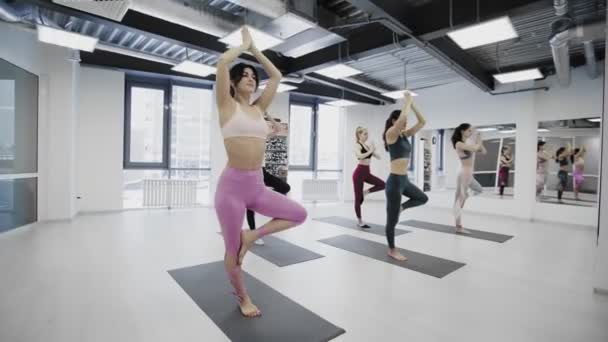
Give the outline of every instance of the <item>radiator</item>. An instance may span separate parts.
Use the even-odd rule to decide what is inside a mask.
[[[196,196],[197,180],[152,180],[147,179],[143,181],[143,207],[157,207],[161,206],[172,207],[185,207],[194,206],[196,203]]]
[[[309,180],[303,180],[302,187],[302,199],[305,201],[339,201],[339,180]]]

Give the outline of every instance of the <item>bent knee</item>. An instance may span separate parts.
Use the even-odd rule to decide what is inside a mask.
[[[420,200],[422,204],[426,204],[427,203],[429,199],[427,195],[425,194],[423,194],[420,199]]]
[[[290,220],[298,224],[301,224],[305,222],[308,216],[307,210],[302,206],[298,205],[298,206],[294,211],[292,215]]]

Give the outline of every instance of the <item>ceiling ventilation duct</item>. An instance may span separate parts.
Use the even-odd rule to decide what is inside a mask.
[[[605,35],[605,22],[595,22],[578,26],[574,26],[573,20],[567,15],[568,11],[568,0],[554,0],[554,5],[556,13],[560,17],[552,23],[552,36],[550,43],[557,76],[559,82],[562,87],[570,86],[571,80],[570,46],[575,45],[584,44],[584,48],[588,73],[591,78],[596,78],[598,74],[597,62],[593,45],[594,40],[604,39]]]
[[[106,0],[102,1],[96,0],[53,0],[54,3],[86,12],[90,13],[116,21],[121,21],[129,8],[131,0]]]
[[[243,24],[241,18],[230,14],[219,9],[215,9],[208,6],[202,7],[197,1],[191,0],[131,0],[130,9],[154,17],[199,31],[204,32],[217,37],[222,37],[237,29]]]

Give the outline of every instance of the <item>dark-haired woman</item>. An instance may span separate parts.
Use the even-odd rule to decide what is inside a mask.
[[[537,157],[536,180],[536,196],[539,197],[544,189],[546,181],[547,169],[547,163],[551,158],[551,154],[546,151],[545,148],[546,143],[543,141],[537,141]]]
[[[361,212],[361,205],[364,201],[364,197],[372,193],[380,191],[385,189],[385,182],[373,175],[370,170],[371,158],[381,159],[380,157],[376,152],[376,148],[373,142],[370,144],[367,143],[368,137],[368,132],[366,128],[360,126],[356,128],[355,135],[356,140],[355,141],[354,151],[358,160],[358,164],[352,175],[355,198],[355,211],[358,221],[358,227],[366,229],[371,227],[363,222]],[[364,190],[364,183],[368,183],[373,185],[370,189]]]
[[[264,119],[263,114],[272,102],[282,76],[280,72],[256,47],[252,41],[250,33],[245,27],[242,31],[242,45],[229,50],[222,55],[217,63],[216,96],[220,124],[228,159],[227,166],[220,177],[215,195],[215,206],[225,245],[225,268],[231,283],[239,300],[240,312],[247,317],[255,317],[261,314],[248,295],[246,291],[240,266],[247,251],[257,238],[293,227],[304,222],[307,215],[306,211],[302,206],[286,197],[265,187],[261,168],[264,157],[268,126]],[[270,79],[261,96],[252,104],[251,97],[258,87],[257,71],[253,66],[238,64],[229,70],[228,66],[244,51],[250,51],[263,66]],[[257,230],[241,230],[247,208],[273,219]]]
[[[425,204],[429,198],[417,187],[409,181],[407,173],[409,165],[412,149],[408,138],[414,136],[417,132],[423,128],[426,122],[423,116],[414,105],[412,97],[407,90],[404,94],[404,105],[402,110],[394,110],[386,121],[383,137],[385,148],[389,153],[391,162],[390,166],[391,172],[386,182],[387,215],[386,232],[389,250],[388,255],[396,260],[403,261],[408,260],[395,248],[394,237],[395,228],[399,219],[400,213],[407,209]],[[410,110],[414,110],[418,123],[407,130],[407,116]],[[409,197],[408,201],[401,203],[402,196]]]
[[[559,164],[558,179],[558,188],[557,186],[558,194],[558,202],[563,203],[562,199],[563,193],[567,187],[568,181],[569,163],[569,159],[572,154],[571,144],[570,146],[569,142],[566,147],[560,147],[556,152],[555,157],[555,161]]]
[[[508,186],[509,178],[509,173],[511,168],[513,164],[513,157],[511,152],[511,148],[508,146],[504,146],[501,150],[500,163],[498,179],[499,187],[499,193],[501,197],[504,195],[504,187]]]
[[[475,196],[482,192],[482,186],[473,178],[474,164],[474,154],[478,152],[485,154],[486,150],[482,142],[481,135],[477,133],[475,144],[468,144],[467,141],[473,134],[473,130],[470,124],[466,123],[461,123],[455,130],[452,136],[451,141],[461,162],[461,169],[457,179],[454,209],[456,233],[467,234],[471,233],[464,229],[462,223],[462,210],[469,195],[467,190],[472,189]]]

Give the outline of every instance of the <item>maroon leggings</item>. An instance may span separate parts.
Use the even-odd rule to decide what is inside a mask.
[[[374,176],[370,173],[370,166],[358,164],[352,175],[355,195],[355,210],[357,218],[361,219],[361,205],[363,202],[364,198],[363,194],[364,190],[364,183],[372,184],[374,186],[368,190],[371,193],[384,190],[385,188],[385,182],[378,178]]]

